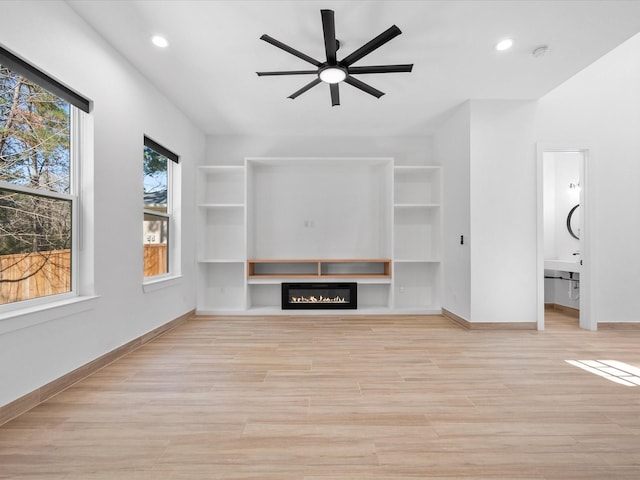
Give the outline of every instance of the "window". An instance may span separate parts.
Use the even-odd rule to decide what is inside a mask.
[[[178,162],[178,156],[147,137],[144,137],[143,165],[144,179],[144,190],[143,239],[144,277],[150,277],[167,274],[171,272],[169,244],[170,246],[172,215],[171,190],[173,164]]]
[[[77,122],[79,109],[89,112],[89,102],[6,50],[0,48],[0,308],[26,301],[31,302],[44,297],[74,294],[76,263],[75,238],[76,224],[75,215],[78,199],[75,181]]]

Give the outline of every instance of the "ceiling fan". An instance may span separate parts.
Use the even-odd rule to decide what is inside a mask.
[[[413,64],[365,66],[354,66],[352,65],[403,32],[398,27],[394,25],[341,60],[338,60],[336,55],[340,42],[336,39],[335,30],[334,11],[323,9],[321,13],[326,55],[326,62],[321,62],[265,34],[259,38],[315,66],[316,69],[311,70],[256,72],[258,76],[302,75],[315,74],[316,78],[292,94],[288,98],[294,99],[305,92],[322,82],[329,83],[332,106],[340,105],[339,88],[339,83],[343,81],[348,84],[378,98],[382,97],[383,92],[357,79],[353,75],[380,73],[411,72]]]

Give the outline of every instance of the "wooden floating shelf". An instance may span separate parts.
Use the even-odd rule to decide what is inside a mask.
[[[391,278],[391,259],[385,258],[377,258],[373,259],[247,259],[247,274],[249,279],[283,278],[281,277],[294,278],[319,279],[326,278]]]

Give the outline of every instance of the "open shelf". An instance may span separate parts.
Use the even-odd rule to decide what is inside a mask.
[[[408,262],[406,263],[396,263],[395,268],[395,276],[394,293],[395,307],[400,310],[406,309],[435,310],[439,308],[440,295],[439,286],[440,267],[439,263],[417,262]]]
[[[201,186],[198,192],[198,204],[201,205],[211,204],[216,205],[225,204],[244,205],[245,177],[245,170],[244,166],[202,166],[197,169]]]
[[[198,304],[197,311],[203,313],[215,311],[235,310],[238,311],[246,309],[246,290],[244,280],[244,263],[203,263],[199,264],[200,277],[198,285]]]
[[[293,279],[355,278],[364,279],[368,278],[379,279],[391,279],[391,259],[249,259],[247,263],[247,274],[249,279],[281,279],[285,277]]]
[[[440,167],[420,166],[396,166],[394,169],[394,178],[395,190],[394,205],[407,204],[440,204]]]
[[[203,259],[232,259],[245,258],[245,239],[244,214],[242,209],[230,208],[207,208],[202,210],[200,230],[200,236],[199,257]]]
[[[398,260],[407,259],[419,259],[428,260],[440,258],[440,208],[421,207],[421,208],[406,208],[396,209],[394,217],[394,258]]]

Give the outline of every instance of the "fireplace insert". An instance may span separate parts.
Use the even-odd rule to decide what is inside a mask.
[[[282,283],[282,309],[357,309],[357,283],[353,282],[345,283]]]

